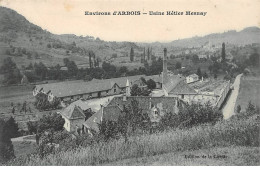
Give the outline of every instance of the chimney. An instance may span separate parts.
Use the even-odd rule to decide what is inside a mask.
[[[127,101],[127,96],[125,95],[123,95],[123,100],[124,102]]]
[[[163,84],[167,83],[168,79],[167,64],[167,50],[168,49],[164,48],[163,62],[163,66],[162,79]]]

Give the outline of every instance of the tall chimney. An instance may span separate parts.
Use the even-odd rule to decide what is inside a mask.
[[[162,80],[163,84],[167,83],[168,79],[167,64],[167,50],[168,49],[164,48],[163,63],[163,68],[162,77],[163,79]]]

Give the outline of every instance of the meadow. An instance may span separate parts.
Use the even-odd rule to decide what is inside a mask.
[[[259,108],[260,106],[260,101],[259,103],[260,97],[260,73],[256,73],[258,74],[256,76],[250,75],[246,76],[244,75],[241,77],[239,93],[237,99],[235,107],[236,109],[239,104],[241,106],[241,110],[244,112],[250,100],[253,104],[258,106]]]
[[[191,152],[205,149],[212,150],[209,154],[221,152],[220,155],[226,155],[230,156],[235,153],[237,157],[242,153],[247,154],[252,151],[252,161],[246,162],[242,165],[254,165],[259,164],[259,154],[255,152],[259,151],[259,133],[260,125],[258,115],[254,115],[244,119],[233,119],[226,121],[220,121],[213,125],[209,124],[197,126],[189,129],[180,129],[162,132],[149,135],[143,135],[131,137],[126,143],[124,139],[113,140],[108,142],[100,142],[87,147],[80,147],[70,151],[57,151],[56,153],[48,155],[41,159],[38,155],[34,155],[29,158],[23,159],[16,159],[7,165],[70,165],[104,165],[111,163],[114,164],[121,161],[126,159],[143,158],[154,158],[151,156],[166,155],[169,153],[180,154],[180,159],[183,155],[183,152]],[[227,158],[228,164],[232,165],[236,164],[238,159],[234,158]],[[183,159],[183,164],[177,163],[184,166],[187,160]],[[223,151],[220,149],[226,147],[228,150]],[[236,148],[232,151],[232,147],[243,147],[241,148]],[[219,149],[221,150],[215,152],[214,149]],[[136,161],[131,164],[136,164]]]

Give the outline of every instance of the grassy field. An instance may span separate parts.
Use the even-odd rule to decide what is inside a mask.
[[[177,152],[153,156],[144,157],[140,158],[135,158],[103,164],[105,166],[171,166],[196,166],[200,165],[204,166],[208,165],[213,166],[229,166],[238,165],[236,166],[245,165],[260,165],[260,159],[259,161],[260,153],[259,148],[251,147],[232,146],[228,147],[220,147],[209,149],[196,150],[192,151]]]
[[[9,111],[9,110],[11,103],[18,104],[16,103],[20,103],[22,104],[25,100],[28,104],[29,103],[34,101],[34,96],[33,98],[32,91],[33,87],[32,85],[28,85],[26,86],[1,86],[0,89],[0,101],[1,113]]]
[[[21,141],[23,142],[18,141],[16,142],[12,142],[12,143],[14,147],[15,156],[18,157],[23,156],[28,154],[33,153],[36,151],[36,143],[35,143],[28,141]]]
[[[237,99],[235,108],[238,106],[236,105],[240,105],[242,109],[242,111],[246,111],[245,110],[247,106],[249,101],[250,101],[255,105],[259,106],[260,108],[260,101],[259,103],[260,97],[260,74],[255,75],[257,76],[253,76],[251,75],[247,76],[243,75],[241,78],[240,85],[239,94]]]
[[[193,154],[202,155],[204,150],[210,155],[227,155],[228,157],[227,161],[212,160],[208,159],[202,165],[218,164],[229,165],[238,165],[239,162],[244,165],[256,165],[260,163],[257,157],[259,149],[259,134],[260,124],[256,117],[259,115],[254,115],[247,119],[223,121],[218,122],[216,125],[201,125],[190,129],[170,131],[148,135],[144,135],[132,137],[131,136],[125,144],[124,139],[115,140],[108,142],[102,142],[94,144],[89,147],[80,147],[74,150],[57,152],[54,154],[49,155],[42,159],[38,156],[34,156],[24,161],[19,160],[11,161],[9,165],[70,165],[74,166],[83,165],[99,165],[112,163],[113,164],[117,163],[122,164],[122,161],[127,159],[142,158],[147,159],[150,165],[149,161],[156,162],[151,159],[157,158],[158,164],[163,163],[162,158],[165,156],[172,156],[166,154],[176,154],[176,158],[183,158],[184,154],[191,155]],[[187,160],[186,165],[199,164],[199,161],[193,161]],[[142,164],[137,160],[130,162],[134,165]],[[177,163],[184,166],[185,162],[182,163]],[[173,163],[168,163],[169,165],[174,164],[174,160]],[[154,165],[158,165],[155,162]],[[159,155],[162,157],[157,157]]]

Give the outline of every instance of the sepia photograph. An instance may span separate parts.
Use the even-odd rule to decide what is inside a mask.
[[[0,169],[9,166],[161,166],[260,166],[260,12],[260,0],[52,0],[0,0]]]

